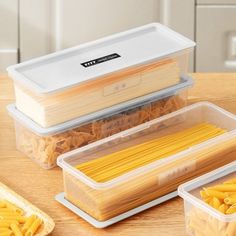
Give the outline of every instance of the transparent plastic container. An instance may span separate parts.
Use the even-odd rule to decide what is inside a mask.
[[[145,96],[111,107],[108,109],[61,124],[50,128],[43,128],[34,122],[17,109],[14,104],[8,106],[8,111],[15,121],[16,143],[18,151],[19,150],[42,166],[44,168],[49,169],[55,167],[57,157],[61,154],[80,147],[130,128],[141,124],[184,107],[186,105],[188,88],[193,84],[191,77],[184,76],[179,84],[152,94]]]
[[[236,161],[235,161],[227,165],[211,172],[198,178],[179,186],[178,191],[179,195],[184,199],[184,203],[186,224],[186,228],[188,235],[196,236],[200,235],[205,236],[236,236],[236,213],[232,214],[224,214],[210,206],[201,199],[200,192],[202,188],[214,186],[223,182],[231,179],[236,178]],[[224,154],[220,157],[224,159]],[[234,156],[234,160],[236,160],[236,156]]]
[[[11,66],[7,69],[10,77],[14,80],[16,103],[16,108],[43,127],[50,127],[112,106],[132,99],[152,93],[179,83],[180,81],[180,76],[187,73],[188,63],[188,56],[195,43],[162,25],[157,23],[153,23],[92,42],[58,52],[16,65]]]
[[[64,154],[59,157],[57,163],[63,169],[64,183],[64,190],[66,199],[99,221],[104,221],[109,219],[129,210],[158,198],[176,190],[179,185],[184,182],[235,160],[236,152],[236,117],[232,114],[208,102],[201,102],[181,109],[177,111],[122,132],[70,152]],[[207,122],[227,130],[228,132],[194,146],[183,151],[141,167],[106,182],[97,182],[74,167],[77,165],[110,154],[141,143],[191,127],[202,122]]]

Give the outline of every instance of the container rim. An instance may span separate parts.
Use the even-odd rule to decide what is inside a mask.
[[[201,176],[185,183],[179,186],[178,189],[178,195],[186,201],[199,208],[205,212],[221,221],[228,222],[235,221],[236,219],[236,213],[228,215],[222,213],[218,211],[206,203],[202,200],[189,193],[189,191],[191,191],[211,182],[217,180],[226,176],[232,173],[236,172],[236,161],[235,161],[208,173]]]
[[[113,106],[81,117],[67,121],[58,125],[52,126],[48,128],[42,127],[24,114],[16,108],[15,104],[10,104],[6,107],[10,115],[24,126],[28,128],[33,132],[41,136],[46,136],[53,135],[64,132],[70,129],[75,128],[81,125],[84,125],[92,121],[99,120],[105,118],[121,113],[149,103],[150,102],[159,100],[167,97],[172,96],[179,92],[192,86],[193,84],[193,80],[191,76],[187,75],[183,75],[181,78],[181,82],[176,85],[171,86],[156,92],[142,96],[143,97],[136,98]]]
[[[182,42],[183,45],[181,47],[170,50],[168,53],[154,57],[147,58],[140,63],[135,63],[122,69],[128,68],[132,66],[141,65],[141,64],[150,62],[154,60],[163,58],[172,54],[178,53],[187,49],[193,48],[196,44],[196,43],[184,36],[157,22],[153,22],[148,24],[125,31],[118,33],[89,42],[56,52],[43,56],[24,62],[14,65],[7,67],[7,71],[12,80],[21,84],[34,92],[38,94],[46,95],[62,91],[78,85],[80,83],[73,83],[67,86],[55,89],[48,89],[40,87],[37,83],[34,83],[28,80],[26,76],[19,72],[19,69],[26,67],[31,66],[37,63],[42,63],[51,59],[55,60],[71,53],[77,50],[84,49],[96,45],[121,37],[137,32],[154,28],[158,28],[160,31],[170,35],[170,34],[178,40]],[[105,73],[103,77],[111,73]],[[95,75],[91,80],[97,78]],[[119,71],[119,69],[114,71],[112,72]]]
[[[223,140],[228,140],[236,136],[236,130],[233,130],[226,133],[193,146],[190,148],[175,154],[162,160],[158,160],[154,162],[144,166],[128,172],[109,181],[102,183],[97,182],[92,179],[84,174],[80,171],[76,169],[64,160],[72,156],[77,155],[81,153],[90,149],[114,140],[118,138],[123,137],[134,134],[151,126],[157,123],[194,109],[201,106],[207,106],[212,108],[222,113],[226,116],[236,120],[236,116],[229,112],[209,102],[198,102],[174,112],[132,128],[106,138],[95,142],[85,146],[60,155],[57,160],[57,165],[67,172],[78,178],[86,184],[95,189],[108,188],[120,183],[121,182],[125,182],[128,178],[132,178],[135,174],[139,174],[142,169],[142,174],[154,169],[157,167],[160,167],[173,161],[184,155],[194,152],[196,152],[200,149],[219,142]]]

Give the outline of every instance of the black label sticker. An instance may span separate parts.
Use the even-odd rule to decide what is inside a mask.
[[[88,61],[81,63],[82,66],[87,67],[93,66],[97,64],[98,64],[111,60],[121,57],[119,54],[115,53],[108,55],[98,58]]]

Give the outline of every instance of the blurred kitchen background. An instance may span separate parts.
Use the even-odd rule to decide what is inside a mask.
[[[211,72],[236,71],[236,0],[0,0],[0,72],[5,72],[5,69],[8,65],[23,61],[76,45],[108,35],[152,22],[160,22],[179,32],[197,42],[197,46],[195,51],[191,56],[190,71],[203,72]]]

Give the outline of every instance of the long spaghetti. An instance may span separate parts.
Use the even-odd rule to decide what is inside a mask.
[[[169,156],[177,153],[202,142],[215,137],[226,132],[226,131],[214,125],[206,123],[202,123],[192,127],[176,133],[168,135],[122,150],[78,165],[75,167],[94,180],[98,182],[105,182],[111,180],[128,172],[153,162],[160,159],[165,158]]]

